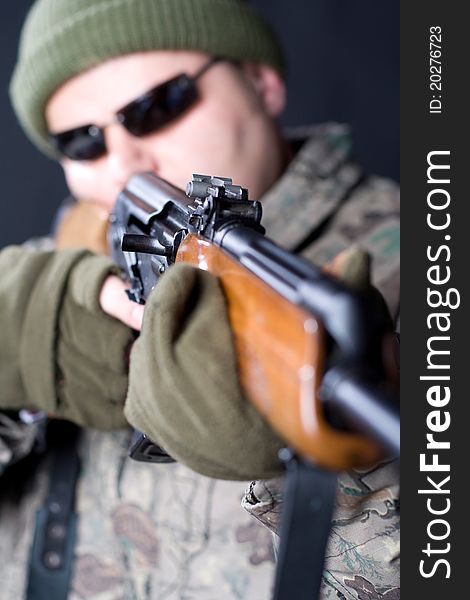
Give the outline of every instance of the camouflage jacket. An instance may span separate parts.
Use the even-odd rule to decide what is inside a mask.
[[[127,459],[128,431],[105,433],[89,430],[83,432],[81,446],[82,469],[77,494],[77,509],[80,516],[70,600],[225,599],[265,600],[271,596],[274,556],[271,533],[240,508],[240,504],[274,531],[282,502],[281,481],[242,483],[213,480],[194,473],[179,463],[156,467]],[[385,296],[393,312],[398,304],[398,186],[380,178],[365,178],[360,169],[349,161],[349,136],[346,127],[327,124],[297,133],[310,136],[281,178],[263,199],[266,232],[289,250],[300,250],[304,256],[320,264],[354,242],[363,245],[373,255],[373,280]],[[348,473],[340,477],[338,504],[328,551],[322,598],[398,599],[397,562],[398,532],[396,475],[391,466],[379,466],[366,473]],[[48,464],[44,460],[23,496],[3,489],[0,494],[0,600],[16,600],[23,597],[27,576],[27,559],[32,538],[35,512],[46,494]],[[0,463],[6,464],[32,446],[21,434],[13,438],[5,428],[0,431]]]

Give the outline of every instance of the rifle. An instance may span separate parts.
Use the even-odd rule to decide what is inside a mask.
[[[336,471],[372,465],[386,452],[399,455],[399,421],[397,396],[387,387],[383,356],[383,341],[389,330],[390,323],[368,298],[352,292],[334,278],[300,257],[284,250],[263,234],[261,203],[248,200],[248,190],[233,184],[231,179],[194,174],[185,192],[151,173],[133,176],[118,198],[110,222],[109,243],[111,256],[124,271],[130,283],[129,298],[143,304],[160,278],[172,264],[182,261],[211,272],[220,279],[225,295],[237,353],[240,380],[246,395],[293,451],[282,455],[287,467],[286,497],[281,532],[281,547],[275,597],[312,598],[319,589],[324,553],[335,493]],[[141,434],[137,434],[131,453],[137,458],[159,462],[172,459]],[[306,499],[319,494],[320,511],[306,510]],[[320,531],[317,541],[305,543],[305,529]],[[304,560],[313,553],[318,555],[315,568]]]

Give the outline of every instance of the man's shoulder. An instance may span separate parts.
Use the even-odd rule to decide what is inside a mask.
[[[372,282],[380,291],[386,300],[392,315],[396,312],[399,300],[400,278],[400,210],[399,187],[394,181],[384,178],[372,176],[363,179],[350,193],[346,201],[338,208],[320,237],[305,248],[302,254],[320,266],[331,260],[342,251],[353,245],[359,246],[370,254]]]
[[[327,220],[334,214],[346,195],[361,180],[362,170],[350,161],[351,138],[348,126],[332,123],[328,123],[307,128],[303,127],[290,132],[288,137],[297,151],[282,176],[261,199],[263,203],[263,223],[269,236],[286,249],[295,251]],[[304,136],[301,145],[299,140],[297,136]]]

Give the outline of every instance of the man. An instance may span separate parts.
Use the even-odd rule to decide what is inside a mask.
[[[267,232],[283,245],[321,263],[358,241],[374,254],[375,280],[394,310],[396,303],[397,244],[397,190],[392,183],[366,177],[348,159],[348,134],[342,126],[318,126],[308,141],[281,137],[276,121],[285,104],[280,49],[263,21],[242,2],[235,0],[99,0],[39,0],[33,7],[24,28],[20,53],[12,84],[12,100],[25,131],[39,147],[60,159],[71,192],[77,199],[110,209],[131,174],[151,170],[183,188],[193,172],[228,176],[263,201]],[[84,474],[77,493],[80,517],[70,597],[141,597],[268,598],[271,554],[267,533],[233,515],[241,484],[210,480],[181,466],[136,465],[123,458],[128,434],[89,432],[83,439]],[[130,360],[130,386],[125,409],[126,418],[199,474],[220,479],[269,479],[281,473],[276,452],[282,443],[242,396],[236,376],[235,360],[221,292],[211,276],[182,267],[167,274],[149,301],[139,340],[134,343]],[[1,370],[4,409],[30,406],[93,428],[112,429],[126,425],[122,410],[126,388],[127,359],[133,333],[105,312],[140,330],[142,315],[123,298],[123,285],[106,259],[75,250],[57,254],[12,247],[0,255],[2,278],[0,296],[10,298],[2,317],[9,368]],[[396,492],[388,467],[343,477],[338,508],[323,595],[359,598],[362,590],[396,597]],[[244,504],[260,517],[273,516],[279,494],[278,481],[252,485]],[[16,572],[9,583],[12,597],[20,597],[25,584],[24,549],[31,541],[31,500],[14,509],[29,523],[17,548]],[[182,312],[186,325],[167,354],[183,358],[165,369],[156,341],[163,322],[171,325]],[[3,551],[13,544],[14,526],[8,530],[6,518],[15,511],[9,505],[2,515]]]

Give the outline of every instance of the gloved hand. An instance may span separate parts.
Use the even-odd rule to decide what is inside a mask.
[[[183,264],[173,266],[163,278],[149,298],[145,310],[142,332],[132,350],[128,394],[124,413],[131,424],[145,433],[172,456],[199,473],[216,478],[240,480],[273,478],[283,472],[276,453],[284,444],[244,396],[238,382],[235,353],[226,311],[225,300],[217,279],[210,274]],[[351,249],[339,259],[333,269],[351,286],[365,290],[370,288],[368,255],[359,249]]]
[[[99,304],[100,291],[106,278],[117,270],[107,258],[95,256],[86,251],[66,250],[59,252],[41,252],[23,247],[9,247],[0,252],[0,329],[1,333],[0,356],[0,407],[6,409],[32,408],[44,411],[50,415],[70,420],[78,424],[107,429],[126,426],[122,410],[127,388],[128,355],[134,336],[132,330],[104,313]]]
[[[146,305],[141,335],[134,345],[131,356],[128,397],[126,401],[125,414],[130,423],[168,451],[170,455],[201,474],[222,479],[243,480],[268,473],[273,476],[280,471],[276,452],[282,445],[281,441],[250,403],[244,397],[238,382],[235,353],[223,294],[217,278],[209,273],[184,264],[177,264],[168,271],[150,296]]]

